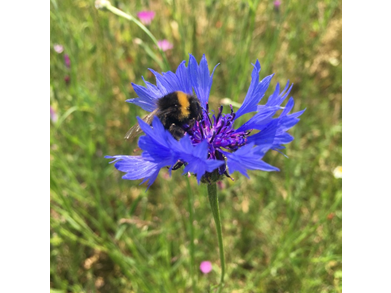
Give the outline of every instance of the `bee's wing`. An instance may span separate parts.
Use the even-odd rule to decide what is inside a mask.
[[[124,139],[131,139],[135,137],[144,131],[141,128],[138,123],[137,124],[130,128],[125,135]],[[152,123],[153,119],[153,117],[157,114],[158,110],[157,108],[156,110],[155,110],[147,115],[142,119],[143,121],[150,125]]]

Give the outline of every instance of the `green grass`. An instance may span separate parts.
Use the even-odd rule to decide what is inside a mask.
[[[218,190],[227,265],[224,292],[342,292],[342,218],[342,182],[333,177],[332,170],[342,162],[342,133],[341,104],[342,94],[341,1],[282,1],[280,14],[273,10],[273,1],[189,1],[169,0],[157,2],[145,1],[112,1],[113,5],[134,16],[139,11],[149,7],[158,13],[149,28],[158,40],[165,38],[174,43],[174,49],[165,52],[172,71],[191,53],[198,59],[205,53],[211,69],[217,63],[210,100],[212,109],[216,109],[222,99],[226,97],[241,104],[250,83],[252,64],[258,58],[262,66],[261,77],[276,73],[267,94],[271,93],[277,82],[284,84],[288,79],[294,83],[292,94],[296,103],[294,110],[307,109],[299,123],[290,132],[295,138],[285,151],[289,159],[277,153],[268,153],[264,161],[280,168],[280,172],[249,172],[251,180],[234,172],[235,181],[225,180],[225,189]],[[136,181],[121,180],[122,174],[105,160],[103,155],[132,154],[137,142],[123,141],[123,135],[145,112],[123,101],[136,96],[129,82],[142,83],[141,77],[154,81],[147,69],[163,70],[151,56],[159,54],[149,37],[135,24],[108,12],[96,10],[92,1],[57,1],[51,0],[51,105],[58,111],[59,120],[51,126],[51,285],[53,292],[192,292],[191,271],[195,272],[197,292],[208,292],[209,288],[219,282],[220,272],[217,237],[205,185],[198,186],[194,177],[189,180],[193,192],[195,251],[195,267],[191,267],[190,237],[187,180],[177,171],[167,180],[164,169],[148,191]],[[205,276],[197,269],[203,259],[213,262],[213,271]],[[55,43],[63,44],[65,52],[58,55],[52,48]],[[64,53],[70,55],[71,69],[66,68],[63,60]],[[71,80],[67,86],[63,78],[68,75]],[[142,39],[143,45],[138,45],[137,38]]]

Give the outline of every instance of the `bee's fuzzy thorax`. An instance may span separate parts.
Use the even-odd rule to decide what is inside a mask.
[[[180,114],[182,119],[184,118],[188,118],[190,114],[189,108],[190,104],[188,95],[180,91],[178,91],[176,92],[178,100],[178,101],[180,108],[181,114]]]

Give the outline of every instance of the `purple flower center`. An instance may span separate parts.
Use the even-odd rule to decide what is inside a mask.
[[[220,107],[217,115],[212,116],[213,122],[208,115],[208,104],[206,109],[203,113],[203,120],[195,122],[194,126],[187,131],[188,132],[193,143],[195,145],[206,139],[208,141],[209,147],[210,158],[216,159],[215,152],[219,150],[224,149],[231,151],[236,151],[240,147],[246,144],[247,140],[248,132],[237,132],[233,127],[235,115],[231,106],[231,114],[222,114],[223,106]]]
[[[233,126],[235,117],[232,106],[231,107],[231,114],[222,114],[223,106],[220,107],[217,116],[214,113],[211,119],[208,113],[208,104],[206,104],[206,110],[203,111],[203,117],[201,121],[196,121],[192,127],[186,130],[194,146],[205,140],[208,140],[208,149],[209,147],[208,159],[224,160],[223,151],[235,151],[240,147],[245,145],[247,141],[247,137],[250,132],[236,131]],[[219,168],[219,173],[222,174],[227,170],[225,164]]]

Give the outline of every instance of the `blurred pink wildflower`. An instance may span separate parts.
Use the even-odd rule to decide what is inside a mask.
[[[54,44],[53,49],[54,47],[55,52],[59,53],[59,54],[63,52],[64,49],[62,45],[58,44]]]
[[[155,12],[153,11],[142,11],[138,13],[137,12],[137,16],[144,25],[149,25],[155,16]]]
[[[162,51],[166,51],[173,48],[173,44],[172,44],[168,41],[165,39],[163,40],[159,40],[158,42],[158,46]]]
[[[70,59],[68,55],[66,53],[64,56],[64,62],[67,68],[70,68]]]
[[[168,172],[164,172],[166,173],[162,173],[162,175],[163,179],[168,180],[170,179],[170,176]]]
[[[70,76],[68,75],[64,77],[64,82],[65,80],[66,85],[69,85],[70,81]]]
[[[50,119],[51,119],[54,124],[58,119],[57,115],[54,109],[50,106]]]
[[[276,12],[279,12],[280,7],[281,3],[281,1],[277,0],[275,1],[274,2],[274,8]]]
[[[217,185],[219,189],[220,190],[221,190],[225,189],[225,185],[226,186],[224,181],[217,181]]]
[[[200,265],[200,269],[202,273],[207,274],[212,271],[212,266],[211,262],[207,261],[202,261]]]

